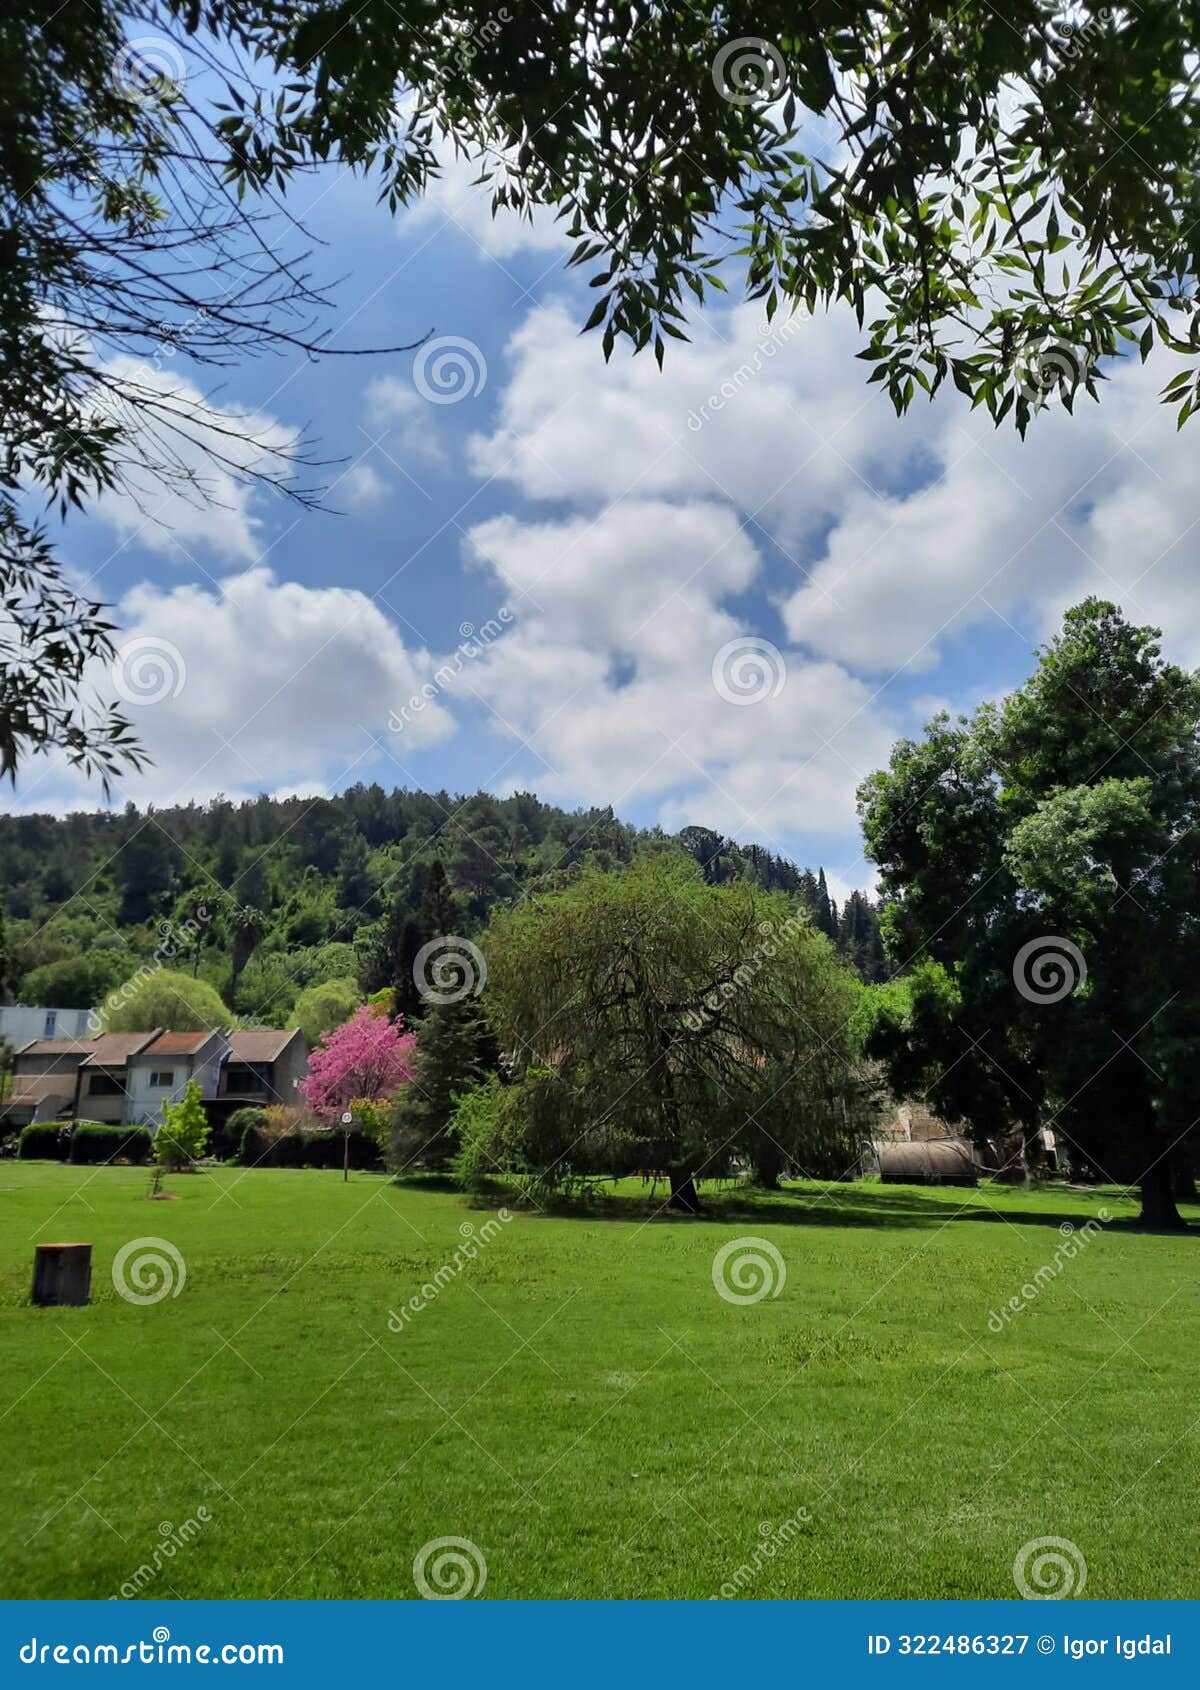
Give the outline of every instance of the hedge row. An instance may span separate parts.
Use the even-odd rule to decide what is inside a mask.
[[[20,1136],[18,1154],[21,1159],[44,1159],[66,1161],[76,1164],[103,1164],[119,1160],[140,1163],[148,1163],[152,1154],[152,1136],[148,1128],[85,1122],[76,1123],[46,1122],[31,1124],[24,1128]]]
[[[77,1164],[101,1164],[122,1160],[140,1164],[148,1163],[152,1156],[153,1136],[146,1126],[128,1126],[81,1122],[76,1127],[71,1139],[70,1162]]]
[[[18,1156],[22,1159],[43,1159],[65,1161],[69,1154],[72,1127],[70,1123],[46,1122],[27,1125],[19,1135]]]
[[[275,1168],[342,1168],[344,1155],[343,1135],[340,1129],[315,1133],[293,1132],[271,1138],[254,1125],[248,1125],[243,1133],[239,1159],[243,1166]],[[382,1166],[382,1159],[376,1140],[356,1127],[349,1133],[349,1165],[355,1169],[372,1170]]]

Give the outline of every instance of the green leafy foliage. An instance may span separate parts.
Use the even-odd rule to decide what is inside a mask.
[[[293,1012],[295,1023],[300,1026],[306,1041],[314,1046],[323,1035],[347,1021],[362,1001],[362,995],[355,980],[351,978],[334,978],[309,987],[297,997]]]
[[[180,1031],[228,1030],[234,1019],[215,989],[205,981],[167,969],[159,968],[134,977],[111,995],[102,1012],[103,1029],[108,1032],[145,1031],[157,1027]]]
[[[209,1128],[199,1085],[192,1079],[188,1084],[183,1097],[176,1103],[163,1105],[163,1120],[154,1139],[154,1155],[161,1165],[175,1171],[191,1169],[203,1155],[209,1138]]]
[[[16,997],[28,1002],[113,1004],[114,1027],[230,1025],[231,1018],[272,1026],[304,1025],[309,1041],[348,1016],[364,994],[391,991],[390,1010],[414,1023],[427,1013],[413,970],[417,954],[429,939],[450,934],[477,937],[490,910],[506,901],[570,883],[587,866],[610,868],[653,854],[687,852],[713,886],[745,882],[798,898],[866,978],[877,969],[878,937],[875,904],[859,893],[838,913],[822,877],[754,844],[738,844],[706,829],[686,829],[675,840],[619,822],[608,807],[567,812],[522,793],[506,798],[398,791],[360,784],[329,800],[269,799],[156,809],[152,826],[138,809],[63,817],[0,814],[0,911],[7,910],[9,969]],[[354,835],[366,842],[377,911],[338,912],[335,892],[346,840]],[[151,991],[126,1015],[122,983],[167,970],[171,992]],[[463,842],[470,836],[494,841],[483,857]],[[200,1017],[179,1022],[185,1004]],[[245,955],[246,933],[253,927],[253,951]],[[72,895],[86,883],[87,904]]]
[[[1178,1226],[1174,1189],[1190,1168],[1200,1103],[1200,1048],[1195,1040],[1196,997],[1193,934],[1200,912],[1196,823],[1200,813],[1200,680],[1162,659],[1157,629],[1132,626],[1114,606],[1091,598],[1070,611],[1028,681],[998,706],[983,706],[971,720],[934,719],[921,742],[900,741],[889,765],[859,790],[868,851],[878,865],[886,902],[883,924],[893,961],[909,970],[902,981],[873,991],[859,1021],[867,1051],[886,1063],[894,1086],[905,1094],[924,1089],[941,1116],[970,1122],[980,1136],[1052,1125],[1078,1166],[1141,1185],[1145,1219],[1153,1225]]]
[[[574,1175],[653,1169],[678,1175],[725,1174],[741,1160],[767,1185],[796,1168],[837,1177],[854,1160],[843,1105],[854,1073],[850,1025],[860,987],[802,905],[743,882],[709,885],[698,866],[676,857],[655,856],[617,872],[586,871],[569,887],[496,912],[483,939],[489,971],[485,1004],[490,1024],[512,1073],[515,1102],[504,1101],[503,1117],[516,1108],[526,1161],[552,1185]]]
[[[151,1159],[152,1141],[150,1131],[145,1127],[86,1122],[78,1122],[71,1133],[69,1159],[71,1163],[87,1165],[110,1164],[122,1161],[143,1165]]]
[[[18,1158],[26,1160],[48,1160],[65,1161],[69,1155],[71,1132],[71,1124],[59,1122],[45,1122],[28,1124],[22,1131],[18,1143]]]
[[[866,2],[655,8],[614,0],[601,18],[565,0],[514,9],[474,0],[406,16],[388,0],[291,6],[272,0],[106,0],[60,7],[10,0],[0,21],[0,70],[10,117],[0,171],[8,222],[2,257],[0,399],[10,451],[0,478],[0,600],[12,623],[0,640],[0,771],[50,747],[105,781],[142,758],[127,721],[113,706],[80,703],[84,667],[113,653],[104,608],[72,594],[42,530],[26,523],[17,495],[29,486],[63,510],[114,488],[138,500],[156,483],[204,492],[179,447],[196,448],[220,472],[278,485],[309,504],[319,496],[296,479],[312,454],[205,405],[181,407],[160,366],[177,352],[202,371],[272,348],[331,354],[313,319],[327,302],[268,222],[291,180],[329,161],[368,174],[391,213],[419,197],[451,150],[477,159],[497,210],[554,209],[596,296],[587,324],[608,358],[619,340],[664,362],[669,341],[687,339],[688,314],[734,283],[775,314],[848,305],[863,330],[861,357],[898,412],[946,385],[1023,433],[1048,398],[1098,397],[1104,359],[1166,351],[1174,360],[1162,395],[1183,424],[1200,402],[1194,71],[1200,32],[1192,9],[1177,3],[1144,8],[967,0],[935,8]],[[339,861],[334,916],[368,908],[378,892],[358,845]],[[181,73],[147,79],[133,56],[147,33]]]

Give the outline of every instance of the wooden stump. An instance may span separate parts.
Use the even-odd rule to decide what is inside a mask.
[[[32,1303],[41,1306],[81,1306],[89,1304],[90,1298],[92,1245],[87,1243],[56,1243],[36,1245],[32,1289]]]

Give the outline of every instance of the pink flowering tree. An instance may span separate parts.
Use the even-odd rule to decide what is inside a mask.
[[[417,1035],[403,1031],[403,1017],[387,1018],[369,1005],[362,1005],[349,1020],[324,1035],[310,1057],[308,1077],[300,1084],[299,1090],[316,1113],[342,1126],[344,1140],[344,1179],[348,1179],[350,1129],[354,1122],[350,1104],[361,1099],[374,1101],[386,1099],[413,1080],[417,1071]]]

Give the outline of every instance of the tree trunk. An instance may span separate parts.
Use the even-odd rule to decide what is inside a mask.
[[[1187,1224],[1179,1212],[1175,1202],[1173,1169],[1169,1152],[1164,1152],[1144,1173],[1140,1183],[1142,1210],[1139,1220],[1141,1226],[1152,1231],[1186,1231]]]
[[[349,1163],[349,1129],[343,1129],[344,1150],[343,1173],[344,1183],[348,1183]]]
[[[667,1206],[669,1210],[698,1215],[701,1211],[700,1202],[692,1173],[684,1174],[672,1169],[669,1174],[670,1194]]]
[[[36,1246],[31,1301],[38,1306],[86,1306],[90,1300],[92,1245],[81,1243],[43,1244]]]

